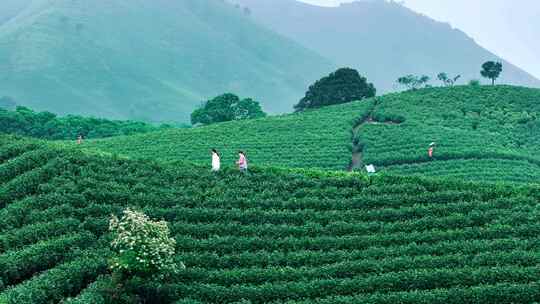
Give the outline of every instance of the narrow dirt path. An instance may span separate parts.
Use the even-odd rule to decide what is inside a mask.
[[[353,126],[351,142],[352,146],[351,151],[352,152],[351,161],[348,167],[348,171],[354,171],[352,170],[363,168],[364,164],[363,163],[363,154],[364,144],[361,139],[360,132],[361,128],[367,123],[373,120],[373,113],[375,112],[379,103],[376,99],[373,105],[365,116]]]
[[[361,130],[363,126],[368,124],[381,125],[396,125],[401,123],[399,122],[389,121],[383,122],[377,121],[373,116],[377,109],[380,104],[380,99],[375,99],[373,106],[369,110],[365,116],[353,126],[352,131],[352,148],[351,150],[352,154],[350,163],[348,167],[348,171],[352,171],[356,169],[364,169],[363,154],[365,144],[362,140],[361,135]]]

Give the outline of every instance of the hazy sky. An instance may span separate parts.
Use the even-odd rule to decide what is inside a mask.
[[[434,19],[450,23],[454,27],[461,29],[474,39],[478,43],[489,50],[531,73],[540,79],[540,0],[404,0],[404,4],[417,12],[422,13]],[[353,2],[349,0],[299,0],[313,4],[331,6],[346,2]]]

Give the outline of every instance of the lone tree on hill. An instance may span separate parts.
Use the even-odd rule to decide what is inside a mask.
[[[502,71],[502,63],[498,62],[490,61],[486,61],[482,66],[481,75],[486,78],[491,79],[493,85],[495,84],[495,80],[499,77]]]
[[[423,86],[427,86],[427,81],[428,83],[430,79],[431,78],[425,75],[419,76],[411,75],[407,75],[402,77],[398,78],[397,82],[401,85],[405,86],[406,87],[410,90],[416,90],[422,87]]]
[[[207,101],[198,109],[191,114],[191,120],[192,124],[202,123],[206,125],[219,122],[257,118],[266,116],[266,113],[262,109],[259,103],[251,98],[243,99],[241,100],[238,96],[228,93],[216,97]]]
[[[458,75],[452,78],[448,77],[447,73],[446,73],[442,72],[444,73],[440,73],[437,75],[437,79],[441,81],[446,86],[453,86],[456,82],[457,80],[461,78],[461,75]]]
[[[312,108],[318,108],[331,105],[346,103],[376,96],[376,89],[372,83],[368,83],[366,78],[361,76],[356,70],[349,68],[341,68],[311,85],[305,95],[294,108],[297,112]]]

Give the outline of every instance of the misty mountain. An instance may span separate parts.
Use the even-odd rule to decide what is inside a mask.
[[[246,12],[220,0],[2,0],[0,6],[0,96],[37,110],[47,110],[62,114],[72,113],[120,119],[141,119],[153,121],[179,120],[187,121],[192,110],[204,100],[225,92],[231,92],[260,100],[267,111],[274,112],[292,111],[292,107],[302,96],[309,84],[336,67],[333,63],[314,52],[257,24]]]
[[[292,0],[230,0],[244,7],[248,7],[254,19],[271,29],[300,43],[306,47],[332,60],[340,66],[350,66],[357,69],[378,87],[378,93],[397,89],[396,78],[408,74],[425,74],[434,78],[440,72],[446,72],[451,75],[462,74],[461,83],[473,79],[480,79],[480,65],[487,60],[500,60],[504,62],[504,71],[500,80],[505,83],[529,86],[540,86],[540,81],[524,71],[499,58],[482,47],[460,30],[451,28],[449,24],[438,22],[405,7],[398,3],[380,0],[365,0],[342,5],[338,7],[320,7]]]
[[[18,15],[30,2],[30,0],[24,0],[16,1],[10,0],[6,0],[0,4],[0,25],[1,25],[5,22]]]

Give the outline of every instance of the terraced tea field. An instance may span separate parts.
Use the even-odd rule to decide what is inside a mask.
[[[93,141],[88,143],[88,147],[138,158],[151,159],[168,162],[181,161],[207,163],[210,156],[210,149],[215,147],[222,153],[222,162],[226,165],[232,165],[236,161],[238,149],[246,150],[249,159],[253,164],[286,167],[322,168],[339,170],[347,167],[351,158],[350,147],[351,137],[351,127],[355,119],[368,111],[373,101],[366,102],[346,104],[327,108],[319,111],[311,111],[304,113],[269,117],[269,118],[225,123],[189,129],[179,129],[150,133],[143,136],[116,137],[108,141]]]
[[[508,86],[482,87],[459,86],[451,88],[434,88],[402,93],[391,94],[364,101],[300,113],[249,121],[233,122],[184,130],[173,130],[135,136],[121,137],[91,142],[87,148],[138,158],[153,159],[166,162],[191,161],[209,165],[209,149],[216,148],[222,152],[225,163],[232,165],[238,149],[245,149],[252,164],[287,167],[344,170],[350,165],[352,157],[353,128],[360,122],[364,122],[356,136],[356,142],[362,145],[361,164],[375,164],[381,171],[405,174],[463,178],[471,180],[503,181],[524,182],[537,182],[540,173],[540,90]],[[435,158],[431,161],[427,155],[427,147],[432,142],[436,142]]]
[[[178,261],[184,262],[187,268],[169,282],[159,287],[154,298],[157,303],[488,303],[531,303],[540,300],[540,208],[540,188],[536,186],[488,185],[450,180],[432,180],[413,177],[368,176],[352,173],[295,169],[253,168],[250,176],[244,176],[231,169],[215,174],[201,166],[164,165],[153,162],[87,154],[73,149],[58,148],[45,143],[0,135],[0,303],[107,303],[104,296],[111,280],[107,265],[109,250],[108,220],[111,214],[119,214],[127,205],[143,211],[152,218],[168,220],[177,243]]]

